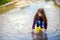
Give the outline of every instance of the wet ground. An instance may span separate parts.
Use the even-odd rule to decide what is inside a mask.
[[[13,9],[5,14],[1,14],[0,17],[0,40],[60,40],[60,22],[58,21],[60,21],[59,17],[60,18],[59,14],[60,16],[60,9],[59,8],[55,8],[54,4],[52,3],[54,2],[50,2],[46,3],[43,1],[42,2],[34,4],[24,8],[21,10],[19,9],[21,8],[17,8],[17,7]],[[41,8],[42,6],[45,10],[48,20],[48,28],[46,33],[42,32],[39,34],[31,34],[31,29],[32,25],[33,21],[32,23],[33,19],[33,18],[36,12],[39,8]]]

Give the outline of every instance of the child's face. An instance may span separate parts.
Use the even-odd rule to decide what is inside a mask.
[[[38,13],[38,16],[42,16],[42,14],[40,13]]]

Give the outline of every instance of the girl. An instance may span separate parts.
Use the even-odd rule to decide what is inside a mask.
[[[32,27],[32,33],[34,33],[35,25],[36,23],[37,27],[41,26],[39,27],[44,28],[42,27],[43,25],[46,33],[47,27],[47,19],[43,8],[40,9],[39,8],[35,16],[34,15],[34,19]]]

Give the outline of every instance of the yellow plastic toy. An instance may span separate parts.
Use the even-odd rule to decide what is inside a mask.
[[[43,30],[42,29],[40,26],[35,28],[37,33],[39,33]]]

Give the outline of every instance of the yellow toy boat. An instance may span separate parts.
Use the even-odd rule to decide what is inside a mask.
[[[39,26],[40,27],[36,27],[35,29],[37,33],[40,33],[42,30],[43,29]]]

